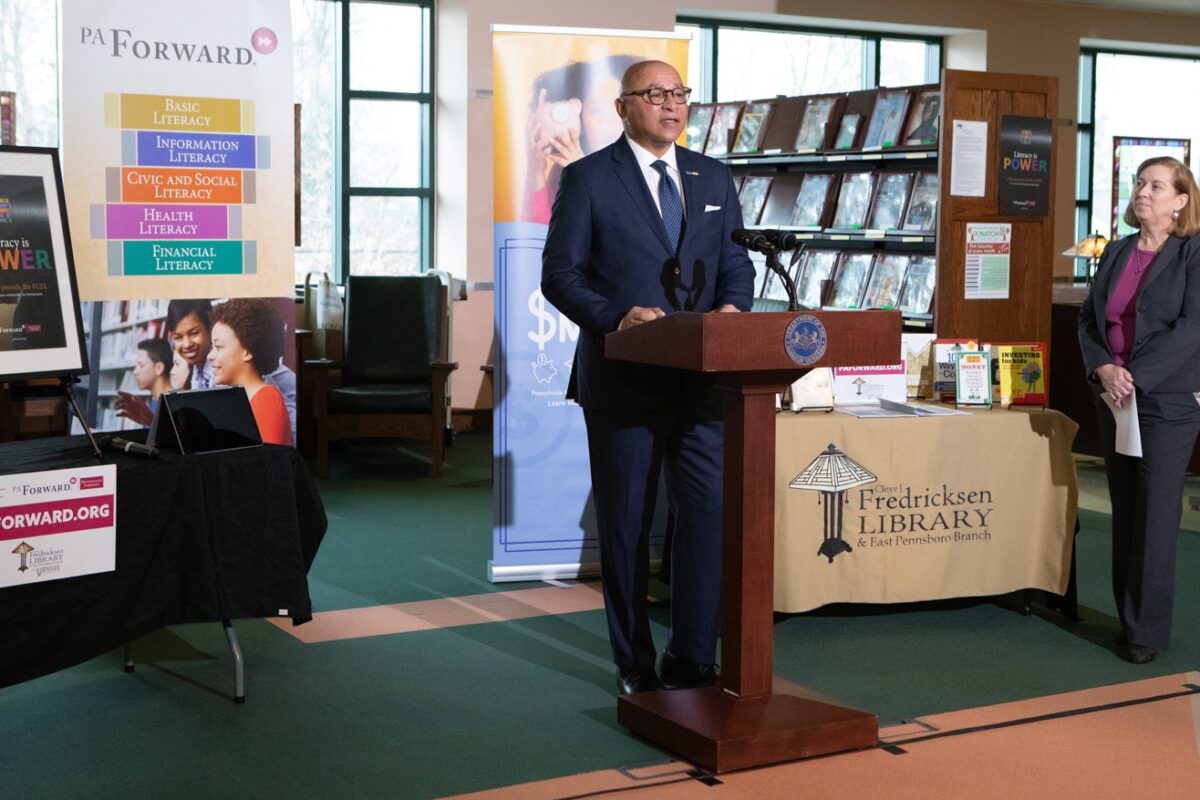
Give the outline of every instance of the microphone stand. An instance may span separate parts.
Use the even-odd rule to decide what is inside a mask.
[[[766,245],[762,251],[766,256],[766,264],[783,282],[788,298],[788,312],[795,312],[801,309],[797,297],[795,284],[788,272],[782,266],[778,258],[780,249],[772,245]],[[803,251],[803,243],[795,252],[792,261],[793,266]]]

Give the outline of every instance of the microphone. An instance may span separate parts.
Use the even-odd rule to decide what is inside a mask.
[[[107,436],[102,439],[101,444],[104,449],[152,459],[157,458],[159,451],[156,447],[115,436]]]
[[[766,254],[770,251],[786,251],[795,249],[800,241],[795,233],[776,229],[750,229],[740,228],[734,230],[731,235],[731,239],[734,243],[755,251]]]

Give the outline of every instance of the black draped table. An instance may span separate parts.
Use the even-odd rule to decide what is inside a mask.
[[[0,686],[10,685],[78,664],[167,625],[284,615],[300,625],[313,617],[306,576],[326,530],[327,521],[321,500],[300,456],[290,447],[268,446],[191,456],[165,454],[154,460],[107,453],[102,462],[117,464],[116,571],[0,589]],[[70,468],[98,464],[83,437],[71,437],[0,444],[0,475]]]

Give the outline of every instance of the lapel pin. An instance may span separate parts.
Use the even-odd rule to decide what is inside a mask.
[[[699,176],[699,172],[693,171],[685,171],[687,175],[694,176]]]

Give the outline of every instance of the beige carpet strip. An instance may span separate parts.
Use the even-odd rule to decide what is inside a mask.
[[[598,583],[581,583],[563,587],[550,587],[452,597],[442,599],[315,613],[312,622],[295,627],[289,618],[275,618],[268,621],[306,644],[424,631],[452,627],[602,609],[603,601]]]
[[[459,796],[473,800],[545,800],[594,796],[645,800],[797,798],[814,799],[886,798],[900,800],[971,800],[1148,798],[1190,800],[1200,797],[1200,674],[1192,672],[969,710],[932,715],[881,730],[881,740],[892,749],[877,748],[715,776],[689,774],[689,765],[673,761],[632,769],[601,771]]]

